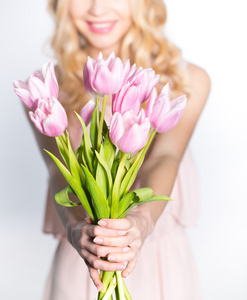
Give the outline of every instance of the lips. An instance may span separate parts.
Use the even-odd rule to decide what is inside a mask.
[[[113,28],[117,22],[118,21],[111,21],[97,22],[93,22],[87,21],[88,26],[89,28],[92,32],[102,34],[110,32]]]

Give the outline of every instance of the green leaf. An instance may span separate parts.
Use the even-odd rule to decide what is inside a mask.
[[[145,200],[149,198],[153,195],[153,190],[150,188],[139,188],[128,193],[120,200],[119,205],[119,215],[122,215],[124,212],[129,206],[131,202],[132,201],[136,203]]]
[[[124,177],[124,178],[121,184],[120,193],[120,197],[124,196],[127,193],[134,182],[136,178],[138,172],[143,162],[145,153],[144,153],[143,149],[142,149],[139,154],[139,157],[136,159],[134,163],[130,168]]]
[[[124,178],[125,172],[125,162],[127,155],[128,154],[124,154],[120,162],[117,172],[116,177],[114,181],[112,192],[112,197],[111,214],[111,218],[117,218],[118,214],[118,207],[120,196],[120,187],[123,176]]]
[[[121,215],[122,215],[129,206],[131,202],[134,198],[136,195],[136,193],[132,191],[132,192],[127,193],[124,197],[120,200],[118,208],[118,214]]]
[[[107,134],[104,141],[103,145],[104,151],[104,157],[103,157],[109,168],[109,170],[111,170],[115,156],[116,151],[116,147],[111,141],[109,137],[109,134]]]
[[[111,193],[112,189],[112,179],[111,172],[107,164],[107,161],[103,159],[103,158],[96,150],[95,152],[100,164],[97,166],[102,165],[104,171],[107,177],[108,189],[108,196]],[[103,147],[102,146],[100,152],[102,152],[105,157],[104,152]],[[96,181],[98,182],[97,179],[96,177]],[[107,196],[106,197],[107,199]]]
[[[174,201],[168,197],[161,195],[155,195],[157,196],[153,196],[145,200],[141,201],[134,202],[131,204],[129,206],[125,211],[125,212],[118,216],[120,217],[117,218],[124,218],[128,211],[135,207],[136,206],[140,205],[141,204],[150,202],[155,201]]]
[[[85,158],[89,169],[93,174],[93,166],[94,154],[91,149],[89,136],[88,135],[87,129],[85,124],[83,120],[80,115],[76,112],[75,113],[79,120],[81,124],[83,131],[84,146],[84,150]]]
[[[92,220],[94,221],[95,219],[90,203],[82,187],[81,186],[80,182],[76,181],[68,170],[53,154],[46,150],[45,150],[51,157],[54,161],[65,178],[79,199],[85,209],[89,215]]]
[[[65,143],[63,138],[61,137],[63,136],[58,136],[60,137],[55,137],[58,148],[61,155],[61,156],[68,167],[69,167],[69,156],[68,149]]]
[[[136,196],[138,197],[139,201],[142,201],[151,197],[152,197],[153,193],[153,190],[151,188],[147,187],[143,188],[140,188],[132,191],[135,192]]]
[[[81,177],[80,174],[81,170],[75,155],[72,149],[72,148],[69,137],[68,136],[67,142],[68,140],[68,145],[69,161],[70,171],[72,175],[75,179],[76,181],[80,182]],[[85,180],[83,177],[84,184],[85,186]]]
[[[90,126],[90,136],[92,147],[95,151],[97,147],[97,142],[98,134],[97,136],[98,131],[97,124],[97,118],[98,108],[97,105],[92,115],[92,118]]]
[[[103,194],[94,178],[90,172],[83,166],[82,167],[85,175],[88,191],[90,192],[91,196],[93,199],[93,201],[95,212],[97,216],[98,220],[102,218],[109,218],[110,211],[107,200],[106,199]]]
[[[61,205],[64,206],[68,207],[72,207],[81,205],[81,203],[77,203],[73,202],[69,199],[68,193],[70,193],[75,194],[73,190],[72,190],[70,186],[69,186],[57,193],[56,192],[55,198],[56,202]]]
[[[107,199],[108,196],[109,186],[107,175],[106,171],[105,171],[104,167],[100,161],[99,162],[95,162],[96,166],[96,170],[95,179],[99,187],[104,195],[105,198]],[[103,160],[102,158],[96,150],[95,149],[95,153],[98,160]],[[101,154],[103,154],[104,151],[102,146],[100,149]],[[108,190],[107,188],[108,186]]]

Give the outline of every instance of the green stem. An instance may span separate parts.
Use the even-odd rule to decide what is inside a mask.
[[[104,95],[103,99],[103,103],[101,115],[99,124],[98,133],[97,150],[99,153],[102,138],[102,134],[104,119],[106,104],[107,95]]]
[[[103,300],[109,300],[109,299],[111,296],[113,292],[116,287],[116,276],[114,276],[111,280],[111,281],[107,290],[107,291],[102,299]]]
[[[104,296],[108,289],[108,286],[110,281],[114,275],[115,272],[111,271],[107,271],[103,272],[103,277],[102,281],[103,285],[103,289],[100,293],[99,291],[98,297],[98,300],[101,300]]]
[[[156,133],[156,131],[153,131],[147,143],[144,148],[144,154],[142,155],[145,155],[154,137]]]
[[[125,173],[125,161],[128,153],[123,153],[123,155],[118,168],[115,180],[113,186],[112,193],[111,212],[111,218],[117,218],[118,216],[118,208],[120,192],[120,188],[122,179]]]
[[[126,286],[124,282],[124,279],[123,281],[124,293],[127,300],[132,300],[132,299]]]
[[[121,271],[116,271],[117,283],[119,295],[119,300],[125,300],[125,296],[123,295],[125,295],[124,290],[123,279],[121,273]]]

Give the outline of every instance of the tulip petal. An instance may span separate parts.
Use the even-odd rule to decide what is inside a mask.
[[[106,95],[111,94],[114,87],[114,83],[113,80],[114,80],[113,76],[107,67],[103,65],[100,65],[98,68],[97,73],[95,73],[95,77],[93,85],[93,88],[96,90],[100,90],[103,95]]]
[[[46,118],[45,118],[42,125],[43,125],[43,133],[48,136],[54,137],[62,135],[65,129],[62,123],[60,123],[58,118],[55,117],[57,116],[51,115],[50,115]]]
[[[157,89],[155,88],[153,88],[152,93],[151,91],[150,95],[147,105],[145,112],[146,117],[149,117],[151,115],[154,103],[157,97]]]
[[[139,91],[136,87],[135,85],[130,87],[129,87],[123,99],[121,106],[121,113],[123,113],[128,110],[132,110],[134,113],[138,114],[140,109]]]
[[[105,62],[108,67],[110,63],[115,60],[115,54],[113,50],[110,55],[108,57]],[[102,56],[101,54],[101,58],[102,60]],[[101,51],[100,53],[102,54]]]
[[[81,109],[80,114],[86,126],[91,122],[93,112],[96,106],[96,102],[94,98],[92,99]]]
[[[14,88],[14,90],[16,94],[22,101],[27,107],[33,110],[35,110],[37,107],[37,99],[35,102],[32,98],[28,90],[23,89],[19,88]]]
[[[33,77],[37,77],[38,78],[42,81],[44,82],[44,78],[42,73],[39,71],[33,71],[32,74]]]
[[[43,129],[41,125],[40,119],[37,114],[37,109],[35,113],[34,113],[30,111],[29,114],[29,116],[31,120],[34,124],[38,131],[41,131],[39,132],[43,133]]]
[[[34,100],[41,98],[49,98],[49,96],[47,92],[44,84],[41,80],[36,77],[30,77],[28,80],[28,87],[31,95]]]
[[[162,133],[166,132],[170,130],[174,127],[175,127],[181,118],[186,107],[187,99],[185,95],[183,95],[179,97],[171,101],[171,102],[175,100],[176,100],[176,106],[175,106],[167,113],[163,115],[162,116],[157,122],[154,127],[155,127],[156,131]],[[153,126],[153,121],[152,124]]]
[[[128,130],[125,132],[123,136],[119,139],[118,144],[119,149],[125,153],[131,153],[137,151],[138,151],[144,147],[146,143],[148,138],[148,134],[150,126],[148,122],[146,122],[141,125],[135,124]]]
[[[50,96],[57,98],[58,96],[58,85],[57,80],[55,74],[54,68],[52,62],[49,62],[47,66],[45,80],[45,86],[47,91]]]
[[[120,113],[117,112],[113,114],[110,122],[109,135],[111,140],[113,144],[117,145],[117,143],[119,139],[124,133],[124,125],[122,117]]]

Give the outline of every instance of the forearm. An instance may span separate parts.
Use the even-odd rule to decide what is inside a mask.
[[[155,195],[164,195],[169,197],[172,191],[179,165],[179,161],[175,157],[168,155],[156,159],[157,161],[150,163],[144,164],[140,171],[140,181],[141,187],[149,187],[153,189]],[[149,229],[146,235],[150,235],[153,230],[158,219],[165,208],[168,202],[169,201],[155,201],[153,202],[145,203],[137,207],[132,213],[139,214],[144,217],[142,221],[147,223],[145,227]]]

